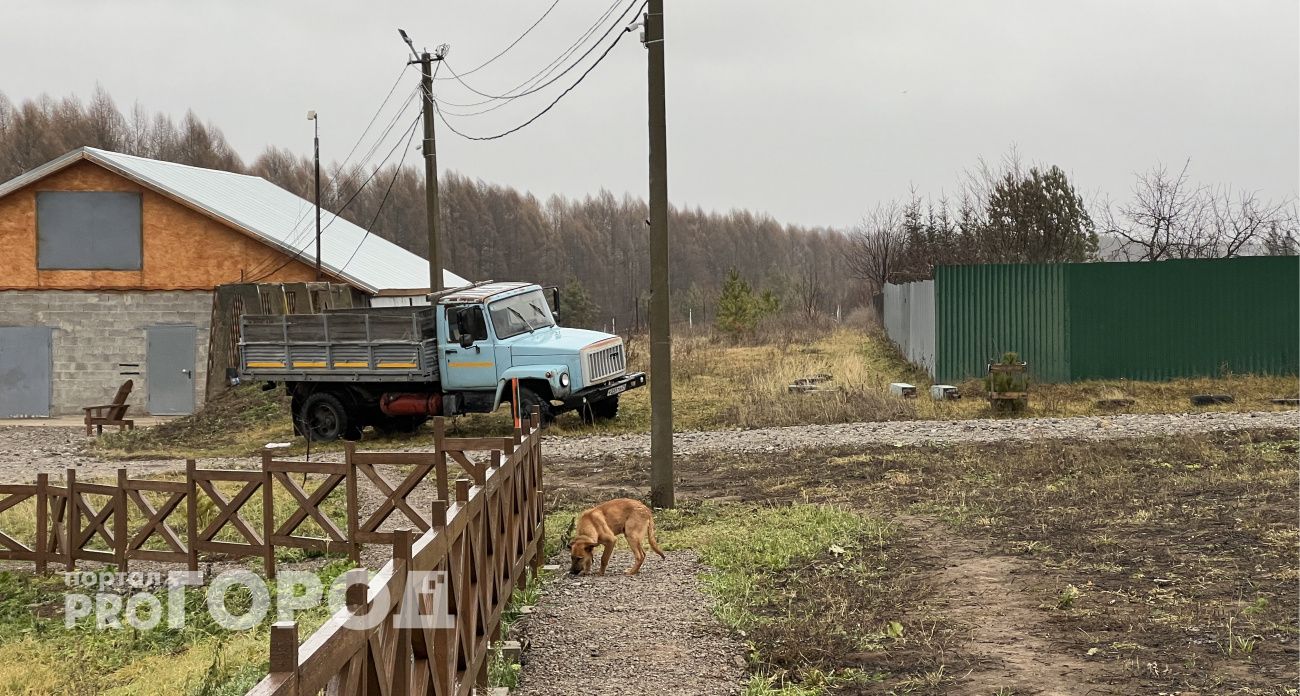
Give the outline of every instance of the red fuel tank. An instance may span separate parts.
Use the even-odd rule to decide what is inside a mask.
[[[441,415],[442,398],[441,394],[409,393],[386,393],[381,396],[379,403],[381,411],[388,416],[417,416],[421,415],[432,416]]]

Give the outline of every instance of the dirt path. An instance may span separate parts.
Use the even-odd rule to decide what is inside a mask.
[[[533,614],[523,620],[521,639],[526,643],[520,687],[515,693],[531,696],[626,695],[652,693],[685,696],[718,696],[740,693],[746,674],[744,666],[745,647],[725,631],[707,611],[710,602],[700,593],[696,577],[703,569],[691,551],[670,552],[666,561],[651,556],[638,576],[622,575],[632,556],[623,548],[616,551],[607,576],[556,576],[545,585],[543,597]]]
[[[1068,696],[1085,693],[1101,696],[1126,693],[1111,686],[1099,664],[1085,661],[1082,656],[1064,652],[1052,644],[1047,610],[1040,607],[1044,599],[1027,587],[1032,578],[1042,579],[1040,572],[1021,560],[992,552],[986,544],[954,535],[946,527],[932,519],[903,516],[894,520],[918,540],[924,554],[915,559],[919,565],[940,568],[927,579],[936,591],[928,609],[959,625],[966,633],[966,641],[961,650],[975,659],[968,672],[960,675],[952,693],[978,695],[1005,693],[1045,696]]]

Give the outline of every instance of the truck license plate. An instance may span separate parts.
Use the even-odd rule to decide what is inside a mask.
[[[610,389],[607,392],[607,397],[616,395],[626,391],[627,387],[626,385],[621,385]]]

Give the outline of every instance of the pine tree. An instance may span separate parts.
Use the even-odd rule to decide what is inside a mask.
[[[577,278],[571,276],[561,289],[560,296],[561,323],[566,326],[581,328],[592,328],[600,309],[590,297],[586,288]]]
[[[717,329],[734,340],[751,331],[758,320],[758,306],[750,285],[742,278],[737,270],[732,268],[724,284],[717,304]]]

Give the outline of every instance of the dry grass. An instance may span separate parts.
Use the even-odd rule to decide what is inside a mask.
[[[1270,404],[1270,399],[1300,394],[1295,376],[1232,375],[1161,382],[1098,381],[1069,384],[1033,384],[1027,409],[1011,414],[993,411],[984,397],[979,379],[958,384],[965,398],[937,403],[927,396],[931,381],[924,372],[907,363],[880,333],[841,327],[799,335],[801,340],[732,346],[707,331],[676,336],[673,348],[674,421],[677,430],[705,430],[864,421],[923,419],[945,420],[998,417],[1061,417],[1115,413],[1174,413],[1212,411],[1278,410],[1292,407]],[[156,427],[102,437],[93,445],[100,454],[114,458],[172,458],[252,455],[268,441],[295,441],[288,453],[300,454],[304,448],[301,438],[293,438],[284,397],[251,385],[225,394],[198,414]],[[619,419],[587,427],[572,413],[560,417],[552,434],[648,432],[650,424],[650,389],[637,389],[622,395]],[[495,413],[457,417],[450,422],[450,433],[460,435],[499,434],[510,430],[508,406]],[[371,446],[397,448],[428,441],[428,425],[422,433],[411,436],[383,436],[367,430],[365,438]],[[649,372],[648,344],[639,336],[628,343],[629,369]],[[788,388],[795,380],[821,374],[832,376],[819,392],[792,394]],[[1189,397],[1204,393],[1232,393],[1237,402],[1203,407],[1191,406]],[[904,399],[889,394],[889,383],[901,381],[916,385],[920,398]],[[1098,401],[1131,398],[1134,404],[1116,409]],[[321,451],[337,451],[338,443],[312,446]]]
[[[856,511],[862,520],[893,521],[880,541],[833,542],[852,556],[834,552],[806,555],[780,573],[754,574],[753,582],[740,580],[717,599],[725,621],[742,626],[755,647],[756,695],[793,685],[791,693],[948,693],[960,690],[969,671],[988,664],[953,631],[958,604],[927,601],[927,592],[952,564],[952,556],[931,554],[935,538],[1015,568],[1014,588],[1039,605],[1034,632],[1061,653],[1082,658],[1115,686],[1094,693],[1213,693],[1282,696],[1296,683],[1297,589],[1300,585],[1300,534],[1296,530],[1296,462],[1300,451],[1295,432],[1277,430],[1092,442],[1052,441],[905,447],[875,444],[824,452],[694,455],[677,492],[687,511],[662,514],[664,535],[678,545],[726,554],[709,562],[723,567],[799,529],[808,507]],[[645,482],[645,460],[566,464],[547,486],[553,498],[571,494],[575,505],[624,487],[634,495]],[[871,677],[862,684],[814,686],[820,673],[846,674]],[[738,498],[746,503],[693,507],[701,499]],[[770,530],[773,515],[789,514],[786,529]],[[901,641],[882,629],[895,619],[902,625]],[[753,551],[727,552],[733,541],[755,544]],[[863,641],[854,651],[841,649],[846,635]]]

